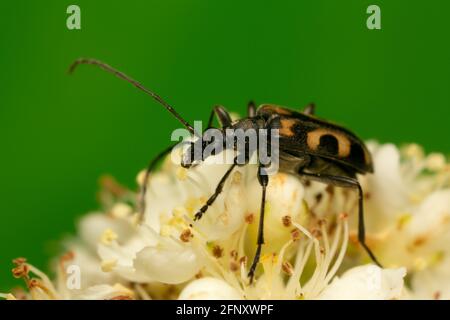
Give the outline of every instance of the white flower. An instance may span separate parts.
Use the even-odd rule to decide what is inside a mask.
[[[255,253],[261,200],[261,188],[256,177],[257,166],[236,167],[225,184],[222,192],[200,221],[194,221],[194,216],[214,192],[219,181],[230,166],[213,163],[222,156],[233,158],[234,154],[228,151],[207,159],[206,163],[188,170],[167,159],[160,170],[152,174],[148,186],[145,215],[141,218],[136,212],[136,195],[108,180],[111,191],[102,191],[101,196],[104,212],[89,214],[80,221],[78,237],[66,243],[67,254],[61,257],[56,264],[56,277],[53,282],[36,268],[22,260],[16,260],[15,276],[25,279],[29,292],[0,296],[6,298],[65,299],[140,299],[163,298],[196,299],[403,299],[407,298],[450,299],[450,167],[443,156],[436,154],[426,156],[417,145],[410,145],[400,150],[390,144],[382,145],[372,142],[368,144],[374,158],[375,174],[359,177],[365,194],[365,209],[367,242],[386,269],[370,265],[367,255],[357,243],[357,191],[301,181],[295,176],[283,173],[270,176],[265,211],[265,242],[253,283],[249,282],[247,275]],[[69,288],[71,273],[66,272],[70,266],[78,266],[82,276],[78,288]],[[409,278],[408,287],[403,284],[407,273]],[[142,184],[142,173],[137,179]]]
[[[185,287],[181,293],[178,299],[183,300],[237,300],[242,299],[242,297],[237,290],[236,290],[227,283],[225,281],[210,277],[206,277],[198,280],[195,280]]]
[[[410,298],[425,298],[429,299],[446,297],[450,291],[449,274],[442,271],[447,269],[450,250],[450,166],[442,155],[434,153],[426,156],[421,148],[414,144],[405,146],[400,150],[392,144],[380,145],[370,142],[369,147],[373,155],[375,174],[362,178],[363,187],[368,196],[365,202],[366,223],[368,238],[378,258],[387,267],[406,267],[412,284],[409,294]]]
[[[49,300],[81,300],[126,299],[133,299],[136,295],[132,290],[119,283],[113,285],[105,284],[94,285],[84,288],[70,288],[69,282],[69,276],[59,268],[57,270],[57,276],[54,284],[44,273],[32,265],[28,263],[22,257],[14,261],[16,266],[13,270],[14,277],[23,279],[28,289],[28,292],[19,292],[12,294],[2,295],[3,297],[11,300],[18,299]],[[62,266],[66,260],[71,260],[73,256],[69,255],[61,258]]]
[[[221,194],[199,223],[193,221],[193,216],[211,194],[224,172],[223,165],[203,165],[185,173],[178,165],[166,162],[162,171],[156,174],[150,183],[146,200],[147,206],[144,223],[136,228],[133,237],[121,240],[121,235],[117,233],[106,242],[99,244],[99,254],[105,264],[111,267],[110,271],[130,281],[143,283],[158,282],[178,284],[192,280],[196,276],[208,276],[225,281],[243,297],[255,299],[266,298],[277,299],[314,298],[326,287],[337,271],[344,256],[347,244],[348,232],[346,215],[331,215],[328,220],[310,218],[307,204],[303,200],[303,186],[296,177],[281,173],[270,178],[266,207],[265,232],[266,243],[261,260],[262,269],[258,273],[255,285],[248,284],[247,272],[256,248],[256,237],[260,206],[261,188],[256,178],[256,166],[235,169]],[[311,262],[315,269],[305,283],[299,283],[305,267],[310,269]]]
[[[415,273],[411,281],[411,297],[418,299],[435,299],[450,300],[450,256],[447,254],[445,258],[441,258],[441,262],[436,263],[429,267]]]
[[[330,285],[319,295],[318,299],[333,300],[385,300],[398,299],[402,297],[403,285],[403,279],[406,274],[406,269],[402,268],[398,269],[382,269],[374,265],[366,265],[353,268],[347,271],[340,277],[336,277]]]

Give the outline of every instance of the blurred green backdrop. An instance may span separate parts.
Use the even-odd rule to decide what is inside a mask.
[[[212,106],[219,103],[234,111],[243,112],[249,99],[280,104],[299,108],[312,101],[317,103],[319,116],[347,125],[365,139],[372,138],[399,143],[412,141],[425,145],[427,150],[449,152],[450,80],[449,1],[367,1],[363,0],[329,1],[215,1],[208,0],[109,1],[2,1],[0,5],[0,130],[1,142],[0,175],[1,214],[0,219],[0,292],[20,282],[10,276],[11,258],[25,256],[39,267],[46,269],[48,259],[56,250],[56,241],[66,234],[73,233],[76,217],[97,207],[95,198],[98,178],[108,172],[130,187],[135,187],[135,175],[158,151],[169,143],[169,133],[179,125],[165,110],[133,87],[93,67],[82,66],[73,77],[66,74],[67,67],[78,56],[89,56],[99,58],[128,73],[165,97],[189,120],[206,119]],[[66,7],[74,3],[80,5],[82,29],[71,31],[66,28]],[[382,8],[382,30],[368,30],[366,8],[375,3]]]

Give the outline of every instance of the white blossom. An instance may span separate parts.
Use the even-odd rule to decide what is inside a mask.
[[[180,294],[179,299],[182,300],[237,300],[242,299],[242,297],[237,290],[232,287],[225,281],[210,277],[206,277],[198,280],[195,280],[188,284]]]
[[[179,164],[180,154],[175,154],[176,163],[167,158],[160,170],[151,175],[147,189],[145,214],[141,217],[137,212],[137,194],[108,181],[109,189],[101,192],[102,210],[87,215],[79,221],[77,236],[65,242],[65,253],[55,261],[55,279],[51,280],[37,268],[22,259],[15,260],[14,276],[25,279],[28,291],[0,295],[4,298],[49,299],[154,299],[176,298],[184,300],[203,299],[450,299],[450,166],[441,154],[426,155],[418,145],[409,145],[401,149],[393,145],[370,142],[369,147],[373,156],[375,170],[374,174],[359,177],[365,194],[366,234],[367,242],[385,268],[374,266],[357,241],[357,194],[355,190],[332,187],[316,182],[306,182],[293,175],[281,173],[270,176],[265,211],[265,243],[253,283],[249,282],[247,274],[255,252],[261,200],[261,188],[256,177],[256,165],[236,167],[225,184],[222,192],[200,221],[194,221],[194,216],[212,194],[229,165],[213,164],[220,156],[234,157],[230,151],[208,158],[205,163],[189,170],[183,169]],[[81,276],[78,283],[72,277],[78,270]],[[137,179],[142,184],[142,172]],[[407,286],[404,280],[407,275],[409,279]]]
[[[363,266],[355,267],[347,271],[340,277],[336,277],[330,285],[319,295],[319,299],[336,300],[382,300],[401,299],[403,292],[403,279],[406,274],[406,268],[394,269],[382,269],[374,265]]]

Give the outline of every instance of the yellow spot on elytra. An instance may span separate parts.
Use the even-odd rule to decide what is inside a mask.
[[[295,134],[294,130],[293,129],[294,126],[298,121],[294,119],[282,119],[280,122],[280,128],[279,132],[281,136],[293,137]]]
[[[337,139],[338,147],[338,157],[347,157],[350,155],[351,147],[351,143],[346,135],[337,131],[332,130],[325,128],[319,128],[312,131],[308,132],[307,137],[307,143],[308,147],[312,150],[317,150],[320,144],[320,140],[323,136],[328,135],[332,136]]]

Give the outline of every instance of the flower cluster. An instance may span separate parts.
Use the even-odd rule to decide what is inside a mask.
[[[8,299],[416,299],[450,299],[450,165],[442,154],[426,155],[418,145],[408,145],[400,149],[393,145],[368,142],[374,160],[375,174],[359,177],[365,193],[366,231],[367,242],[385,268],[375,267],[357,241],[357,196],[354,191],[301,180],[292,175],[281,173],[271,176],[267,193],[265,219],[265,243],[254,281],[250,284],[247,273],[256,250],[256,238],[260,207],[261,189],[256,177],[257,166],[236,167],[224,187],[223,191],[201,220],[195,222],[193,216],[213,192],[228,166],[215,164],[212,157],[200,166],[187,170],[167,159],[160,170],[152,174],[147,189],[145,214],[141,217],[137,212],[135,193],[122,187],[110,179],[105,179],[100,195],[102,210],[85,216],[79,223],[78,236],[65,243],[66,251],[55,263],[55,277],[53,281],[23,258],[14,260],[13,276],[25,279],[27,289],[1,295]],[[142,185],[144,173],[139,173],[138,182]]]

